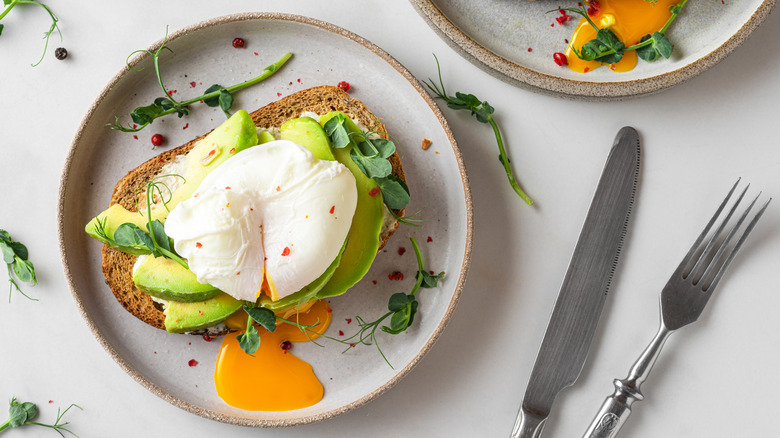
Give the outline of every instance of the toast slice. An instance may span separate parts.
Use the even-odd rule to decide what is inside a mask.
[[[252,119],[257,127],[267,129],[280,127],[287,120],[299,117],[305,112],[324,114],[333,111],[340,111],[348,115],[358,124],[375,131],[383,138],[388,139],[384,125],[360,100],[351,98],[345,91],[333,86],[319,86],[298,92],[250,113]],[[136,288],[132,279],[132,273],[136,258],[104,244],[102,252],[102,268],[107,284],[118,301],[126,310],[141,320],[154,327],[165,330],[162,305],[153,301],[151,297]],[[110,205],[119,204],[131,211],[136,211],[135,197],[138,190],[159,173],[162,167],[172,162],[179,156],[188,153],[204,135],[176,148],[166,151],[147,161],[131,171],[117,183],[113,190]],[[395,219],[392,224],[383,228],[380,238],[380,250],[398,227],[398,223]],[[406,181],[397,151],[389,160],[393,168],[392,174]],[[393,211],[399,218],[404,213],[403,209]],[[209,331],[209,335],[220,335],[226,332]]]

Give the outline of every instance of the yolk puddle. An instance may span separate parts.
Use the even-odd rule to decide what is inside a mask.
[[[214,377],[217,393],[228,405],[248,411],[284,411],[304,408],[315,404],[322,399],[324,390],[314,373],[311,365],[293,355],[290,350],[283,350],[282,345],[283,341],[304,342],[315,339],[327,329],[331,318],[331,309],[326,301],[317,301],[307,312],[285,318],[305,326],[316,325],[308,335],[295,326],[277,320],[277,329],[272,333],[261,327],[257,327],[261,337],[261,345],[254,355],[248,355],[240,347],[235,333],[224,336],[216,364]]]
[[[659,0],[654,5],[652,1],[638,0],[599,0],[600,10],[594,15],[590,16],[591,20],[600,28],[609,27],[622,42],[628,47],[639,43],[644,36],[660,30],[671,16],[669,9],[680,1],[678,0]],[[569,68],[580,73],[587,73],[605,64],[595,61],[586,61],[579,59],[572,49],[573,46],[578,50],[587,42],[596,38],[596,30],[588,23],[586,19],[582,17],[571,38],[565,53]],[[625,51],[623,58],[617,63],[611,65],[610,69],[617,72],[626,72],[632,70],[637,64],[637,59],[636,51]]]

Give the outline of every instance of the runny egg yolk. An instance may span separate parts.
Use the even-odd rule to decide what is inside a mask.
[[[644,36],[659,30],[663,27],[671,16],[670,8],[679,2],[679,0],[659,0],[655,2],[643,0],[598,0],[598,12],[588,17],[600,28],[609,28],[628,47],[639,43]],[[572,49],[572,46],[579,51],[584,44],[596,38],[597,31],[583,17],[575,29],[565,53],[569,68],[577,72],[584,73],[605,65],[597,61],[586,61],[579,59]],[[617,72],[626,72],[631,70],[637,65],[637,55],[635,50],[625,51],[623,57],[619,62],[610,65],[610,69]]]
[[[327,329],[331,318],[331,309],[326,301],[317,301],[307,312],[292,315],[286,318],[303,326],[311,326],[312,332],[305,333],[297,327],[277,320],[277,329],[272,333],[261,327],[257,328],[261,338],[260,348],[251,356],[241,349],[235,334],[224,336],[216,364],[214,377],[217,393],[228,405],[248,411],[285,411],[304,408],[314,405],[322,399],[324,390],[322,385],[315,375],[311,365],[293,355],[290,350],[286,350],[281,346],[285,341],[296,342],[304,342],[315,339]]]

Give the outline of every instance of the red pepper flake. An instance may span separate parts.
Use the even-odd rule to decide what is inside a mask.
[[[196,359],[192,359],[190,360],[189,360],[188,364],[190,367],[194,367],[198,365],[198,361],[194,360]]]
[[[216,150],[214,149],[212,149],[208,154],[208,156],[212,156],[212,155],[216,154]]]
[[[237,37],[232,40],[232,46],[235,48],[244,48],[245,46],[245,42],[243,38],[242,38]]]
[[[168,95],[171,96],[176,93],[177,93],[177,90],[168,90]]]
[[[346,92],[348,92],[350,89],[351,88],[349,83],[345,81],[340,81],[336,86]]]
[[[560,52],[557,52],[553,54],[553,59],[555,63],[559,66],[564,66],[568,65],[568,60],[565,54],[564,54]]]
[[[600,10],[601,7],[598,1],[594,0],[592,0],[590,3],[589,7],[587,9],[587,14],[590,16],[594,16],[598,14]]]
[[[255,56],[259,56],[259,53],[257,52],[253,52]]]
[[[202,248],[203,245],[201,244],[203,243],[197,242],[196,243],[196,248]]]
[[[190,84],[191,88],[195,88],[197,84],[195,81],[194,81],[190,82]]]
[[[235,148],[231,148],[229,152],[229,154],[234,154],[235,152]]]
[[[429,274],[434,275],[435,275],[433,270],[431,270],[430,269]]]
[[[378,281],[374,280],[371,282],[375,285],[378,283],[376,282]]]
[[[208,335],[203,335],[202,337],[204,341],[209,342],[213,341],[212,340],[212,338]]]
[[[348,323],[346,324],[350,324],[352,320],[351,318],[345,318],[345,321]]]
[[[133,138],[136,140],[138,140],[138,136],[137,135],[133,135]]]
[[[329,211],[330,214],[334,214],[335,209],[335,205],[331,207]]]
[[[301,83],[301,79],[299,77],[297,80],[298,83]]]
[[[202,310],[198,310],[198,313],[201,317],[203,314]]]
[[[591,69],[589,67],[585,67],[583,72],[586,73]]]
[[[373,187],[369,192],[369,196],[374,197],[376,197],[380,192],[380,191],[379,187]]]
[[[49,400],[48,403],[51,404],[53,403],[53,400]]]
[[[558,17],[556,17],[556,21],[557,21],[559,25],[563,25],[566,22],[570,20],[571,20],[571,16],[564,13],[566,12],[562,10],[561,9],[562,15]]]
[[[289,340],[285,340],[281,342],[280,347],[280,348],[286,352],[291,349],[293,345],[292,344]]]
[[[555,23],[551,23],[550,27],[554,27]]]
[[[152,353],[157,354],[157,352],[155,351]]]
[[[277,92],[277,97],[281,97],[283,95],[279,92]]]
[[[433,240],[431,236],[428,236],[427,238],[427,242],[432,242]]]
[[[277,185],[276,190],[278,193],[281,189],[281,187],[279,186],[278,187]]]
[[[240,275],[241,272],[239,270],[236,274],[237,276]]]
[[[189,124],[187,122],[183,127],[182,129],[184,130],[188,128]]]
[[[406,252],[406,248],[404,247],[400,247],[399,246],[398,251],[399,256],[401,256]]]
[[[404,278],[404,274],[399,271],[394,271],[394,272],[388,275],[389,280],[394,281],[403,280]]]
[[[340,335],[338,336],[344,336],[344,332],[340,330],[339,330],[338,334]]]
[[[285,247],[281,254],[283,256],[289,256],[290,252],[291,252],[289,247]]]
[[[163,158],[159,158],[159,162],[162,162],[160,163],[164,162],[164,159]]]
[[[225,189],[225,190],[229,190],[232,188],[230,186],[226,186]]]
[[[532,52],[532,48],[529,47],[527,50],[528,52]]]
[[[254,209],[250,207],[250,211],[254,211]]]

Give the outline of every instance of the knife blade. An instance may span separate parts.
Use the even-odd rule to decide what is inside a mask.
[[[618,132],[602,173],[547,327],[511,437],[516,438],[539,438],[554,401],[558,393],[575,382],[583,368],[593,336],[607,296],[611,280],[616,269],[635,196],[639,171],[640,143],[637,131],[630,127],[624,127]]]

